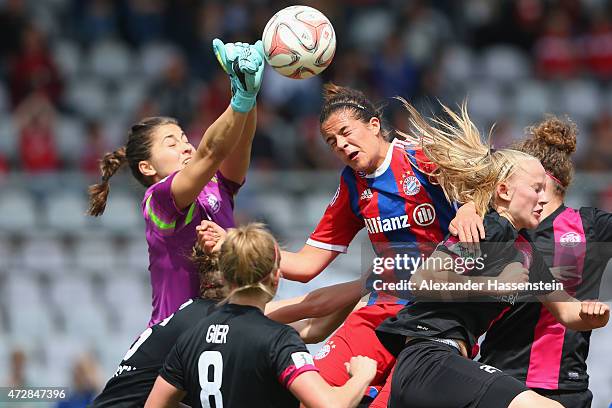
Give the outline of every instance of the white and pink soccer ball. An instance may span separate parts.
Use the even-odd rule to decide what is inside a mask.
[[[336,39],[334,30],[330,22],[325,15],[311,7],[298,5],[285,8],[276,13],[269,21],[264,29],[262,39],[266,60],[277,72],[289,78],[302,79],[316,75],[323,71],[330,63],[334,55],[336,46]]]

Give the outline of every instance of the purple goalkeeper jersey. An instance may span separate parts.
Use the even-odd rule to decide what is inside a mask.
[[[177,208],[171,192],[171,184],[176,172],[147,188],[142,204],[142,210],[146,225],[146,234],[149,256],[149,270],[151,275],[153,312],[148,326],[156,324],[171,314],[188,299],[199,296],[199,277],[196,265],[189,259],[196,240],[196,227],[203,220],[211,220],[226,229],[235,226],[233,215],[234,202],[233,197],[241,186],[227,179],[218,171],[189,207],[182,210]]]

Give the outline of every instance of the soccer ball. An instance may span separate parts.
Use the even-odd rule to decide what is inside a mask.
[[[303,79],[319,74],[329,65],[335,53],[336,41],[334,29],[328,19],[319,11],[311,7],[298,5],[285,8],[276,13],[268,22],[263,32],[262,40],[267,61],[276,71],[285,76],[296,79]]]

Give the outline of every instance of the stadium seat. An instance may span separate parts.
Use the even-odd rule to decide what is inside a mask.
[[[136,336],[146,328],[151,316],[152,309],[150,305],[151,304],[131,302],[129,307],[125,307],[125,302],[121,302],[123,299],[116,299],[117,301],[111,304],[114,310],[117,321],[116,321],[119,333],[132,333]]]
[[[296,222],[300,218],[297,214],[294,201],[292,197],[286,194],[276,193],[263,193],[254,198],[255,204],[250,211],[254,211],[256,216],[262,216],[268,221],[282,230],[290,229]]]
[[[299,225],[300,221],[305,226],[313,229],[319,222],[331,200],[333,196],[331,193],[319,193],[307,194],[302,201],[302,217],[294,217],[294,223]]]
[[[70,84],[66,94],[66,99],[69,106],[77,112],[82,115],[89,118],[102,118],[109,107],[109,100],[106,88],[98,79],[82,79],[73,81]]]
[[[84,196],[78,194],[66,192],[59,192],[48,197],[47,202],[43,210],[43,216],[45,220],[45,224],[50,228],[57,231],[66,232],[75,232],[85,228],[87,221],[86,213],[87,207],[87,203]]]
[[[559,97],[555,99],[559,103],[557,110],[562,113],[566,113],[571,117],[583,120],[588,120],[592,119],[599,114],[602,107],[601,95],[597,84],[591,81],[586,81],[578,80],[576,81],[565,82],[561,84]]]
[[[109,332],[109,317],[101,305],[97,305],[90,303],[79,303],[77,308],[73,305],[62,309],[63,319],[67,335],[86,340],[89,342],[97,338],[106,336]]]
[[[103,373],[103,378],[110,378],[115,372],[124,355],[129,349],[132,344],[145,328],[142,329],[124,333],[109,333],[106,335],[95,340],[93,344],[95,346],[99,360]]]
[[[122,43],[114,41],[104,41],[94,45],[89,55],[88,62],[88,70],[90,75],[107,80],[118,81],[127,76],[130,72],[133,64],[132,57],[128,48]]]
[[[503,96],[501,90],[496,83],[484,82],[482,83],[472,83],[467,95],[468,101],[468,106],[470,114],[476,121],[485,122],[490,122],[496,120],[503,111]]]
[[[67,266],[67,255],[66,250],[61,242],[57,238],[41,236],[40,237],[32,236],[24,241],[22,246],[18,249],[16,253],[14,266],[25,267],[40,272],[48,271],[65,270]]]
[[[37,212],[32,197],[26,192],[19,190],[14,190],[9,194],[3,194],[0,198],[0,231],[15,232],[21,232],[33,229],[37,224]]]
[[[110,236],[106,234],[96,234],[88,236],[84,236],[75,243],[74,250],[74,261],[77,270],[98,271],[103,273],[101,274],[113,273],[119,259],[124,257],[113,243]]]
[[[0,235],[0,279],[3,272],[5,273],[12,266],[13,260],[13,249],[10,240],[7,236]]]
[[[7,157],[9,159],[15,159],[18,154],[18,134],[13,117],[8,114],[0,114],[0,123],[2,123],[2,126],[0,126],[0,154]]]
[[[105,303],[109,305],[121,314],[126,309],[135,305],[139,307],[150,303],[150,290],[147,286],[145,279],[143,279],[143,275],[137,276],[125,270],[123,274],[117,275],[110,275],[106,277],[106,283],[104,293],[99,295],[104,295]]]
[[[529,76],[530,72],[530,65],[525,53],[518,49],[508,46],[495,46],[486,49],[483,54],[481,60],[481,65],[483,66],[485,75],[489,80],[505,84],[510,84]]]
[[[54,44],[52,51],[54,61],[65,78],[74,80],[81,72],[82,58],[81,52],[77,44],[71,41],[63,39]]]
[[[176,48],[174,46],[167,43],[157,42],[153,42],[144,46],[140,52],[139,63],[141,72],[149,79],[154,79],[159,77],[163,71],[163,70],[173,54],[177,52]]]
[[[100,217],[102,226],[108,230],[115,233],[140,235],[144,229],[143,226],[144,221],[140,213],[140,202],[136,196],[114,191],[113,194],[109,194],[104,216]]]
[[[551,111],[551,96],[549,88],[544,83],[536,81],[522,81],[516,86],[513,101],[513,112],[517,115],[529,118],[541,118],[543,113]]]
[[[124,257],[117,261],[136,271],[142,271],[142,273],[147,273],[149,262],[148,246],[144,237],[140,239],[134,239],[129,242],[126,248],[126,252]]]
[[[63,115],[58,117],[56,123],[55,132],[58,150],[62,158],[72,165],[78,166],[79,162],[83,155],[83,151],[85,147],[86,139],[86,133],[82,122],[75,117]]]
[[[360,49],[364,51],[376,51],[381,46],[391,33],[393,27],[392,16],[383,9],[369,8],[358,13],[354,18],[354,24],[351,25],[349,37],[354,44],[358,44]]]
[[[21,301],[14,303],[11,307],[7,308],[7,314],[9,319],[11,330],[11,334],[18,337],[31,337],[39,339],[45,339],[51,334],[57,331],[51,316],[48,306],[37,302],[24,301],[25,296],[21,295]]]
[[[92,348],[89,341],[85,341],[81,338],[72,336],[68,334],[55,334],[46,338],[41,344],[45,362],[47,367],[51,369],[60,376],[65,376],[63,380],[66,381],[62,385],[70,384],[72,379],[71,375],[73,363],[78,356]]]
[[[24,299],[31,299],[33,303],[39,303],[39,300],[42,299],[42,294],[37,280],[34,276],[28,275],[19,275],[15,272],[7,275],[0,290],[1,298],[0,302],[8,309],[11,308],[18,308],[20,304],[22,304]]]
[[[114,112],[122,115],[131,117],[132,115],[141,104],[146,96],[147,86],[147,82],[140,78],[130,76],[123,78],[112,98],[113,98],[112,108]]]
[[[455,45],[445,49],[442,59],[442,68],[443,77],[449,82],[448,86],[453,87],[466,83],[473,77],[475,68],[475,58],[472,51],[468,48],[459,45]]]
[[[102,294],[93,291],[91,281],[89,277],[85,276],[67,275],[57,277],[50,282],[50,288],[49,297],[52,304],[56,305],[63,311],[70,310],[70,308],[75,308],[86,307],[91,304],[100,301]]]

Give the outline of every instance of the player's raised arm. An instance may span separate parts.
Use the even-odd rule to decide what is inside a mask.
[[[235,150],[237,143],[245,143],[243,134],[249,113],[253,108],[261,83],[263,71],[263,57],[258,47],[242,43],[224,44],[216,38],[213,42],[213,47],[218,60],[230,77],[233,95],[230,106],[206,131],[198,147],[185,168],[176,175],[172,183],[172,192],[176,204],[179,209],[185,208],[192,203],[202,189],[210,180],[223,162]],[[236,161],[236,166],[224,166],[230,180],[241,182],[249,160],[243,157]],[[248,131],[253,133],[253,123],[254,117],[251,116]],[[238,153],[244,155],[244,145]]]

